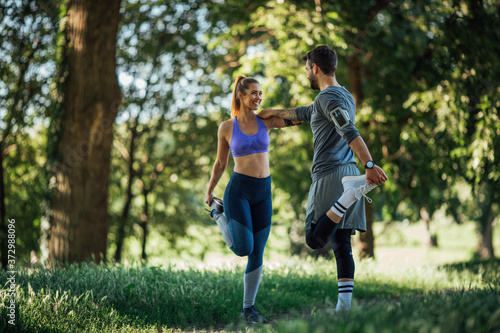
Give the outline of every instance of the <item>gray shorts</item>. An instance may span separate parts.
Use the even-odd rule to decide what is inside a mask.
[[[321,216],[325,214],[341,196],[343,193],[342,177],[347,176],[361,175],[359,171],[354,163],[339,166],[330,173],[312,183],[309,191],[306,215],[306,234],[311,228],[311,224],[315,224]],[[365,200],[358,200],[351,205],[343,217],[339,225],[339,229],[351,229],[366,232]]]

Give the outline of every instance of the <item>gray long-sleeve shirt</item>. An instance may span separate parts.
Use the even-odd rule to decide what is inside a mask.
[[[311,171],[313,182],[329,173],[338,166],[349,163],[355,163],[354,153],[349,146],[350,142],[360,135],[354,124],[356,110],[354,98],[348,90],[343,87],[330,86],[318,94],[313,104],[309,106],[296,108],[297,118],[301,121],[309,122],[311,126],[313,137],[314,155],[312,169]],[[350,119],[349,124],[342,129],[337,128],[330,115],[330,111],[338,107],[348,112]]]

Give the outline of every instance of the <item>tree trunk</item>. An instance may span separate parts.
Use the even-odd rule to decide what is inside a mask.
[[[117,233],[116,245],[116,249],[114,259],[116,262],[120,262],[125,238],[126,234],[125,230],[130,210],[130,208],[133,196],[131,188],[132,188],[133,175],[129,175],[129,176],[125,198],[125,204],[120,217],[119,222]],[[129,163],[132,164],[132,162]]]
[[[487,208],[487,212],[483,213],[486,217],[481,219],[480,231],[478,245],[476,251],[479,257],[487,259],[494,257],[493,236],[493,222],[495,218],[491,205]]]
[[[125,231],[130,210],[131,203],[133,198],[132,187],[133,181],[136,173],[133,166],[135,159],[135,145],[138,132],[137,130],[139,122],[139,116],[138,116],[132,129],[131,134],[131,139],[127,162],[128,164],[128,175],[127,186],[125,196],[125,202],[120,219],[117,233],[116,248],[114,259],[116,262],[120,262],[126,233]]]
[[[430,226],[431,222],[431,218],[426,208],[422,207],[420,210],[420,215],[422,220],[424,224],[426,233],[424,237],[424,245],[427,247],[436,247],[438,246],[437,241],[437,236],[432,234]]]
[[[363,233],[360,233],[358,248],[359,254],[360,259],[369,258],[375,258],[374,251],[374,245],[373,222],[373,208],[371,204],[365,201],[365,208],[367,227],[367,231]]]
[[[349,58],[348,63],[349,81],[350,87],[350,91],[354,98],[356,105],[357,110],[360,108],[364,98],[362,84],[362,65],[359,58],[359,54],[360,50],[355,47],[355,53]]]
[[[353,54],[348,61],[348,66],[350,91],[355,100],[357,110],[361,107],[364,98],[362,84],[362,65],[359,57],[361,50],[356,46]],[[373,222],[373,210],[371,204],[366,202],[365,204],[366,220],[366,225],[367,231],[363,233],[360,233],[358,248],[360,258],[374,258],[374,245]]]
[[[141,258],[143,261],[147,261],[146,246],[148,231],[149,210],[148,201],[148,193],[150,192],[144,189],[143,191],[144,205],[143,209],[143,213],[141,217],[141,228],[143,229],[142,250]]]
[[[487,181],[483,181],[478,187],[476,192],[477,208],[481,213],[477,221],[478,239],[476,250],[476,255],[482,258],[488,259],[494,257],[493,240],[493,222],[495,219],[495,211],[493,207],[496,203],[495,197],[492,193],[495,187]],[[483,192],[485,194],[485,198],[481,201],[480,197]]]
[[[108,192],[110,165],[110,153],[113,136],[113,124],[116,117],[121,97],[116,71],[115,49],[119,19],[120,0],[66,0],[67,11],[64,24],[65,49],[59,61],[66,65],[67,72],[61,74],[62,86],[62,116],[59,121],[60,130],[56,137],[59,160],[53,171],[55,184],[52,202],[49,256],[51,262],[77,262],[91,260],[98,262],[106,259],[106,251],[108,227]]]

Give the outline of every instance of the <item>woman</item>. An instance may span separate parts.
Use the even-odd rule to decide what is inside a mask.
[[[262,101],[262,91],[257,80],[249,77],[239,76],[235,81],[231,109],[231,120],[223,121],[219,127],[217,156],[213,169],[206,196],[205,201],[212,208],[211,215],[216,221],[229,248],[238,256],[248,256],[248,261],[244,277],[244,297],[242,313],[247,321],[253,323],[260,322],[267,323],[266,319],[255,310],[254,303],[261,277],[264,248],[270,232],[272,211],[271,190],[271,182],[268,151],[269,141],[269,129],[293,125],[301,123],[297,121],[292,122],[277,118],[272,118],[263,120],[257,117],[255,113]],[[213,192],[227,166],[230,150],[234,159],[234,170],[225,191],[223,203],[218,199],[214,197]]]

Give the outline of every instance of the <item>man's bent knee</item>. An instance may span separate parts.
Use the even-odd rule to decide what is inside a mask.
[[[313,239],[315,238],[311,235],[312,236],[306,237],[306,244],[312,249],[317,250],[322,248],[327,244],[320,239]]]

